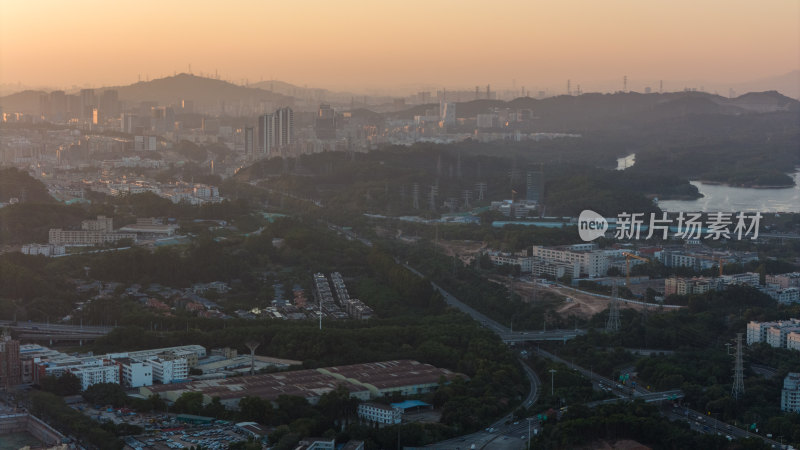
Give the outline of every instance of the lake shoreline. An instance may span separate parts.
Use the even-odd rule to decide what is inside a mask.
[[[689,182],[697,188],[701,198],[687,200],[675,200],[664,197],[659,199],[658,207],[664,211],[673,212],[710,212],[785,212],[800,213],[800,171],[796,171],[791,175],[794,182],[794,186],[768,186],[746,187],[732,186],[725,183],[694,180]]]
[[[725,186],[735,188],[767,189],[784,189],[796,187],[796,183],[787,184],[783,185],[761,185],[739,184],[733,184],[724,182],[707,180],[699,179],[690,180],[690,182],[694,181],[700,183],[708,185],[712,185]]]

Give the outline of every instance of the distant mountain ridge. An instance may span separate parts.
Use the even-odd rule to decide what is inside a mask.
[[[183,73],[172,76],[121,86],[110,86],[95,89],[95,94],[99,96],[106,90],[117,90],[120,100],[136,102],[145,101],[155,101],[162,105],[176,104],[183,100],[191,100],[197,106],[217,106],[223,103],[248,102],[253,103],[263,101],[271,102],[277,105],[291,106],[294,101],[293,97],[253,87],[240,86],[221,80],[197,76],[190,74]],[[39,97],[47,91],[29,90],[13,94],[0,98],[0,106],[7,112],[37,113],[39,109]]]
[[[261,100],[289,104],[293,101],[292,97],[271,92],[258,88],[239,86],[226,81],[192,75],[192,74],[181,73],[177,75],[124,86],[115,86],[96,89],[97,93],[107,90],[118,90],[120,100],[146,101],[150,100],[165,104],[173,103],[182,99],[191,100],[197,105],[202,106],[216,105],[223,101],[228,102]]]
[[[609,94],[591,93],[575,96],[561,96],[538,99],[523,97],[509,101],[495,100],[476,100],[457,104],[457,118],[473,117],[494,108],[531,109],[534,115],[544,118],[538,123],[546,128],[557,130],[589,126],[593,128],[608,123],[610,119],[638,121],[690,114],[743,114],[788,111],[800,111],[800,102],[775,91],[751,92],[730,99],[714,94],[687,91],[679,92],[645,94],[633,92]],[[196,106],[219,106],[224,102],[230,105],[241,102],[252,106],[265,101],[277,106],[282,105],[292,106],[295,101],[292,92],[306,97],[316,91],[327,101],[333,98],[331,91],[302,88],[280,81],[267,81],[248,86],[241,86],[220,80],[182,73],[177,75],[124,86],[112,86],[95,89],[96,95],[101,95],[103,91],[113,89],[118,91],[120,99],[124,101],[155,101],[162,105],[175,104],[184,99],[193,101]],[[40,97],[45,91],[30,90],[0,97],[0,105],[5,112],[19,112],[38,114],[40,106]],[[414,106],[399,112],[382,114],[383,117],[412,118],[416,115],[424,115],[426,110],[438,107],[438,103]],[[364,109],[359,115],[379,114]]]
[[[576,96],[561,96],[538,99],[523,97],[509,101],[495,100],[475,100],[456,104],[456,118],[473,118],[494,108],[530,109],[542,131],[558,131],[605,128],[614,124],[634,124],[657,120],[695,115],[734,115],[777,112],[797,113],[800,121],[800,102],[774,91],[767,92],[750,93],[731,99],[725,98],[718,95],[700,92],[679,92],[659,94],[624,93],[606,94],[593,93]],[[438,108],[438,103],[415,106],[395,113],[387,113],[385,117],[408,119],[424,114],[426,110]]]

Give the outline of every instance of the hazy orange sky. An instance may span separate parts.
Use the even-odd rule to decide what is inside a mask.
[[[122,1],[0,0],[0,82],[65,87],[76,85],[116,85],[188,71],[190,63],[194,74],[219,72],[222,78],[238,82],[274,78],[296,84],[337,89],[428,85],[471,88],[489,83],[494,87],[526,86],[531,89],[562,85],[569,78],[586,86],[627,75],[632,84],[642,80],[709,80],[733,82],[784,74],[800,67],[800,0],[666,0],[558,0],[454,1],[416,0],[403,1],[297,0],[266,1],[144,0]]]

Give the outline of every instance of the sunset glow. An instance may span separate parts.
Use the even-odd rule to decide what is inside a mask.
[[[716,0],[699,3],[690,1],[511,1],[499,3],[407,0],[402,2],[328,1],[279,2],[269,1],[150,1],[126,2],[41,0],[36,2],[6,1],[0,5],[0,83],[59,86],[123,84],[183,72],[214,74],[235,82],[279,79],[302,85],[338,88],[444,84],[467,88],[492,83],[499,86],[526,85],[532,88],[562,84],[569,77],[587,87],[627,75],[632,83],[657,80],[711,80],[736,82],[786,73],[800,67],[800,1],[784,0],[765,2]]]

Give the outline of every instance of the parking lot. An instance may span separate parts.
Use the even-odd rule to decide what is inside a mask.
[[[135,449],[177,449],[201,446],[206,449],[227,449],[230,443],[240,441],[246,441],[249,437],[230,423],[225,425],[214,425],[165,430],[126,438],[126,448]]]

